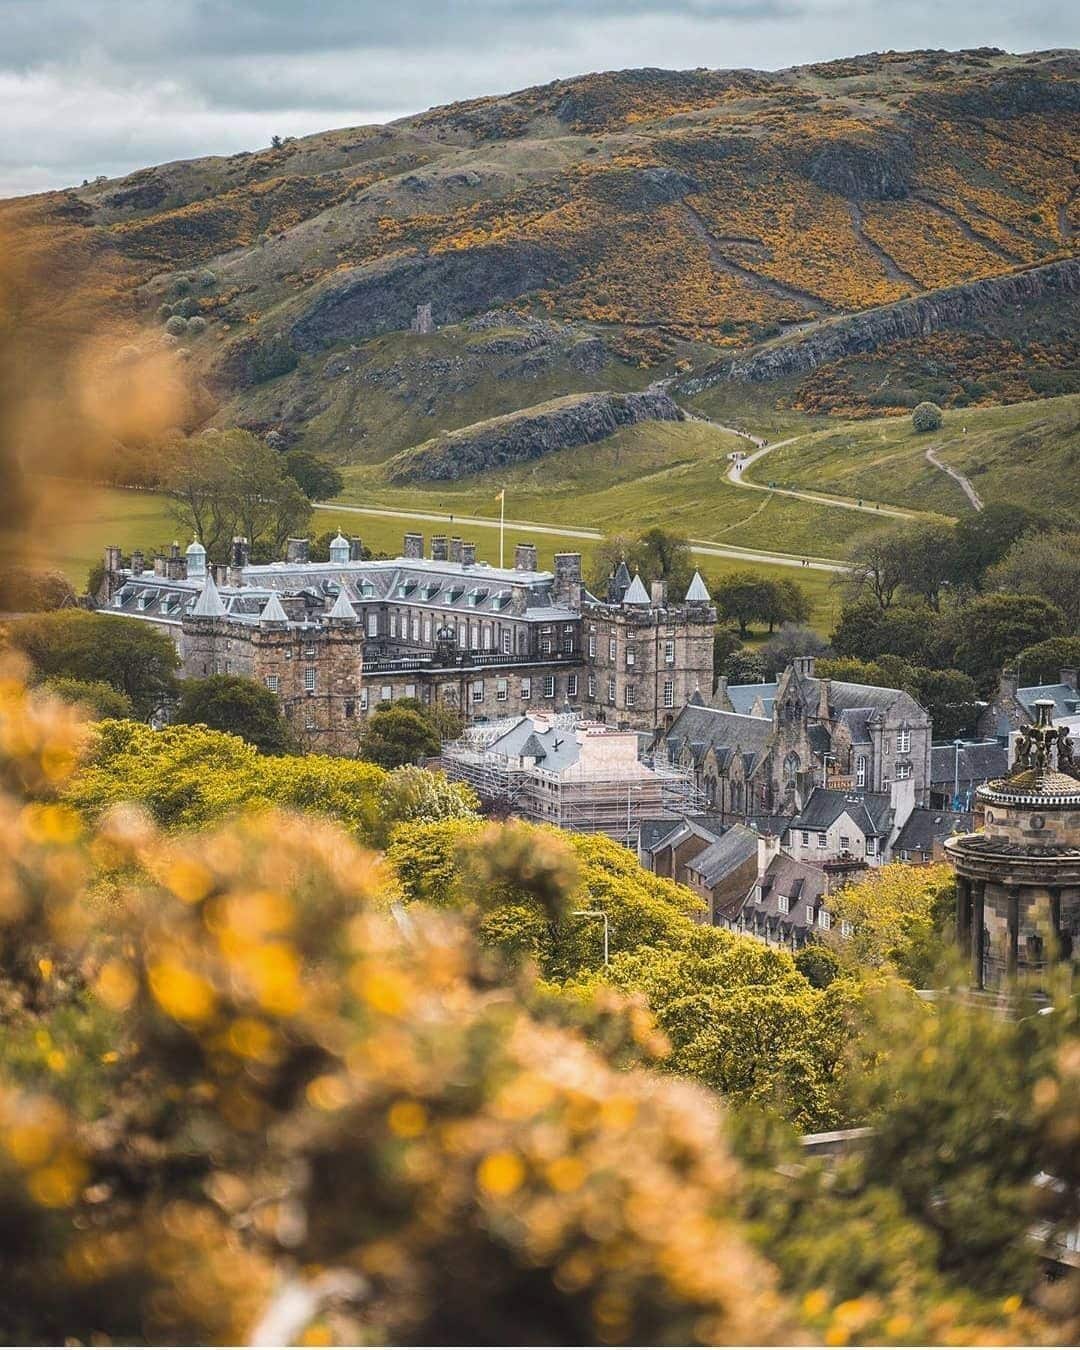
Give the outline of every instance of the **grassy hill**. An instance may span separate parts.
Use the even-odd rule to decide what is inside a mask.
[[[1008,501],[1040,505],[1049,510],[1074,513],[1080,509],[1080,396],[1073,395],[1006,406],[958,409],[947,412],[943,428],[931,434],[915,434],[908,416],[847,423],[808,433],[767,455],[746,473],[754,482],[775,482],[777,486],[821,490],[849,498],[862,498],[954,514],[970,508],[959,484],[925,459],[930,447],[940,461],[966,476],[984,502]]]

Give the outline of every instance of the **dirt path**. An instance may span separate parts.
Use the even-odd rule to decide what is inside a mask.
[[[925,453],[926,459],[935,467],[947,474],[956,481],[965,494],[975,511],[982,511],[984,505],[980,497],[968,479],[963,474],[941,461],[938,457],[934,448],[928,448]]]

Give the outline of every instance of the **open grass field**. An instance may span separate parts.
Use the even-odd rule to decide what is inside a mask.
[[[492,515],[499,488],[506,487],[507,515],[519,519],[588,527],[608,534],[635,533],[658,524],[694,539],[827,559],[844,557],[853,531],[878,528],[872,517],[853,521],[851,512],[785,497],[749,492],[725,481],[731,450],[751,448],[746,441],[705,422],[649,423],[624,428],[598,444],[556,452],[532,462],[486,472],[458,482],[425,484],[415,487],[388,486],[378,466],[354,466],[344,470],[347,485],[341,501],[361,505],[427,510],[456,515]]]
[[[958,482],[927,461],[926,450],[931,447],[941,462],[965,475],[984,502],[1027,502],[1048,510],[1075,511],[1080,507],[1080,396],[1072,395],[1034,402],[947,411],[942,429],[926,435],[913,432],[909,416],[838,424],[809,434],[763,458],[746,475],[758,483],[771,481],[782,487],[814,489],[845,496],[956,515],[971,508]]]
[[[82,589],[91,566],[100,560],[105,544],[118,543],[126,553],[136,546],[149,552],[172,541],[177,532],[166,501],[160,494],[122,489],[92,488],[62,480],[49,480],[50,510],[37,535],[34,563],[61,569],[77,589]],[[315,511],[311,527],[314,534],[337,527],[361,536],[373,551],[396,555],[401,551],[402,533],[413,528],[426,534],[451,531],[449,520],[443,525],[415,516],[388,517],[358,516],[332,508]],[[839,596],[827,573],[700,556],[697,560],[710,583],[735,570],[749,567],[765,576],[794,578],[805,588],[811,600],[813,625],[828,633],[839,610]],[[536,534],[506,525],[506,555],[512,556],[513,543],[527,535],[538,547],[541,564],[550,568],[555,551],[581,551],[586,574],[591,568],[596,544],[570,535]],[[499,534],[494,500],[487,500],[475,514],[492,515],[492,526],[463,526],[461,532],[477,543],[479,558],[495,563],[498,558]],[[410,509],[424,514],[436,509],[430,501],[414,499]],[[408,513],[409,505],[396,508]],[[554,511],[546,519],[558,518]]]

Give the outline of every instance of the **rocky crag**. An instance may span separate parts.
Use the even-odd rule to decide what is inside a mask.
[[[502,467],[516,465],[569,449],[603,440],[622,427],[648,421],[683,421],[686,415],[665,392],[650,392],[623,394],[607,392],[571,396],[438,436],[395,457],[386,467],[388,481],[399,484],[421,481],[450,481]]]

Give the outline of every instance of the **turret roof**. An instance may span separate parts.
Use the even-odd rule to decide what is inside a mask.
[[[646,591],[639,575],[635,575],[623,599],[623,605],[650,605],[650,596]]]
[[[272,592],[258,619],[260,623],[283,623],[288,622],[288,617],[276,592]]]
[[[214,582],[212,574],[208,573],[201,592],[192,611],[194,617],[225,617],[227,612]]]
[[[699,571],[695,571],[694,575],[685,597],[686,602],[696,602],[711,603],[711,597]]]

